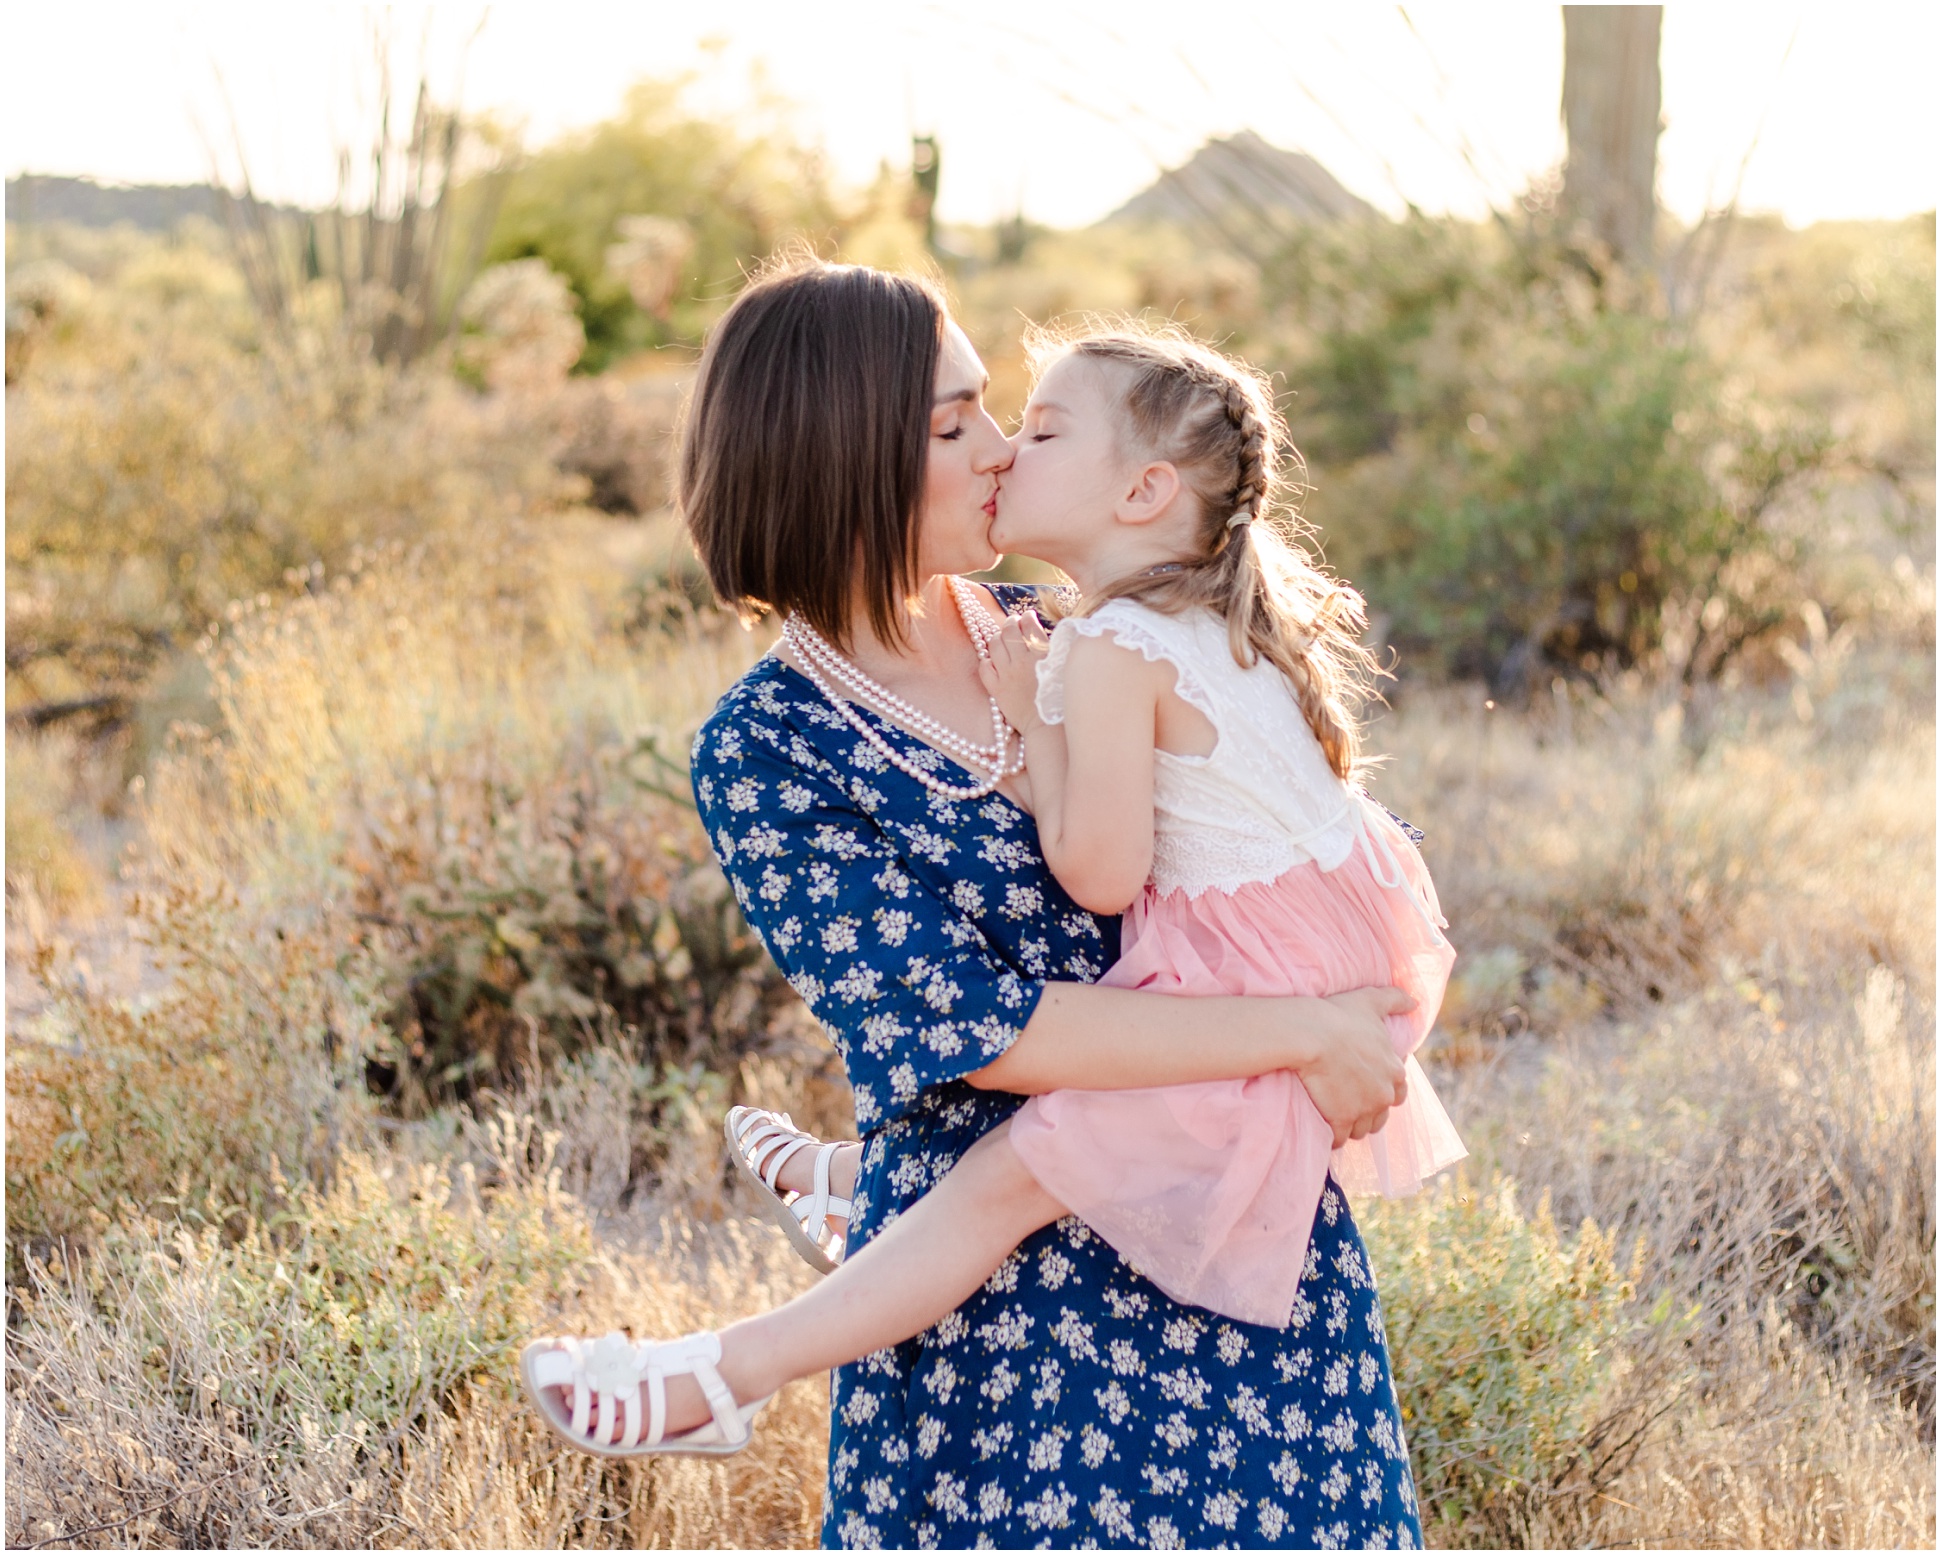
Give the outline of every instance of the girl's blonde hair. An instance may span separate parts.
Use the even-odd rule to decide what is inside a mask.
[[[1129,442],[1141,453],[1172,463],[1199,502],[1198,554],[1176,569],[1118,580],[1084,603],[1087,613],[1113,598],[1132,598],[1169,614],[1207,607],[1227,621],[1233,658],[1246,668],[1264,658],[1285,675],[1334,772],[1347,780],[1362,762],[1359,710],[1382,670],[1361,639],[1367,623],[1365,602],[1355,590],[1323,571],[1308,554],[1292,500],[1304,471],[1263,375],[1174,329],[1119,322],[1073,334],[1035,330],[1027,344],[1037,374],[1067,354],[1109,366]],[[1282,465],[1291,463],[1293,480],[1283,480]]]

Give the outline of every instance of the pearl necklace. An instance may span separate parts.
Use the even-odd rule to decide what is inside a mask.
[[[1013,734],[995,697],[990,699],[994,740],[988,746],[974,743],[902,699],[865,674],[797,616],[790,616],[783,624],[783,636],[806,677],[858,733],[889,762],[941,797],[964,802],[985,797],[1025,765],[1022,740],[1012,755]],[[991,775],[983,782],[968,786],[948,784],[901,753],[856,711],[853,701],[837,695],[825,676],[838,680],[881,715],[908,727],[927,743],[949,753],[974,772],[981,768]],[[989,659],[990,643],[1002,630],[963,579],[949,578],[952,597],[980,659]]]

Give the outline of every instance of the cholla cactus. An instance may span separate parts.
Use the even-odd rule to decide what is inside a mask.
[[[665,321],[680,279],[682,268],[695,248],[695,234],[685,222],[661,216],[639,214],[620,217],[617,225],[621,240],[607,247],[605,261],[609,272],[626,284],[637,306],[645,313]]]
[[[483,272],[467,291],[459,312],[465,333],[459,347],[460,361],[477,372],[494,391],[527,392],[552,388],[562,382],[585,348],[585,334],[567,283],[540,258],[527,258],[496,266]]]

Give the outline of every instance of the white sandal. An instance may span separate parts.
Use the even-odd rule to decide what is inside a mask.
[[[724,1125],[729,1151],[740,1170],[762,1190],[766,1207],[804,1259],[821,1272],[832,1273],[844,1257],[847,1222],[852,1202],[830,1193],[830,1164],[841,1143],[823,1143],[795,1126],[788,1114],[742,1106],[729,1109]],[[815,1146],[812,1193],[786,1193],[776,1184],[781,1168],[795,1153]],[[829,1222],[832,1215],[842,1218],[845,1229],[840,1231]]]
[[[722,1353],[718,1334],[707,1331],[664,1342],[632,1341],[616,1330],[596,1341],[569,1337],[534,1339],[520,1354],[520,1372],[525,1389],[550,1428],[571,1446],[603,1457],[628,1458],[660,1454],[719,1457],[737,1453],[749,1444],[753,1416],[769,1401],[768,1396],[745,1405],[738,1404],[716,1368]],[[674,1437],[664,1439],[666,1378],[692,1374],[707,1397],[714,1419]],[[569,1415],[547,1388],[569,1388],[573,1402]],[[641,1389],[644,1382],[648,1396],[647,1419],[642,1420]],[[612,1439],[616,1418],[624,1422],[618,1442]]]

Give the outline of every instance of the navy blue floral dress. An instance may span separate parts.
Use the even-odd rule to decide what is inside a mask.
[[[1345,1200],[1331,1184],[1322,1202],[1291,1327],[1250,1327],[1174,1303],[1074,1218],[1043,1229],[1018,1248],[977,1295],[921,1337],[836,1371],[823,1544],[838,1547],[1419,1548],[1420,1524],[1374,1281]],[[1028,1020],[1047,979],[1095,980],[1117,955],[1118,923],[1078,909],[1045,867],[1030,816],[1001,795],[963,803],[941,799],[884,760],[800,674],[769,656],[729,691],[696,737],[694,791],[713,846],[750,922],[843,1054],[866,1147],[851,1220],[851,1246],[860,1246],[937,1182],[976,1139],[1012,1113],[1022,1098],[974,1088],[962,1079],[1002,1053]],[[956,784],[969,780],[960,767],[889,724],[878,725],[897,748]]]

